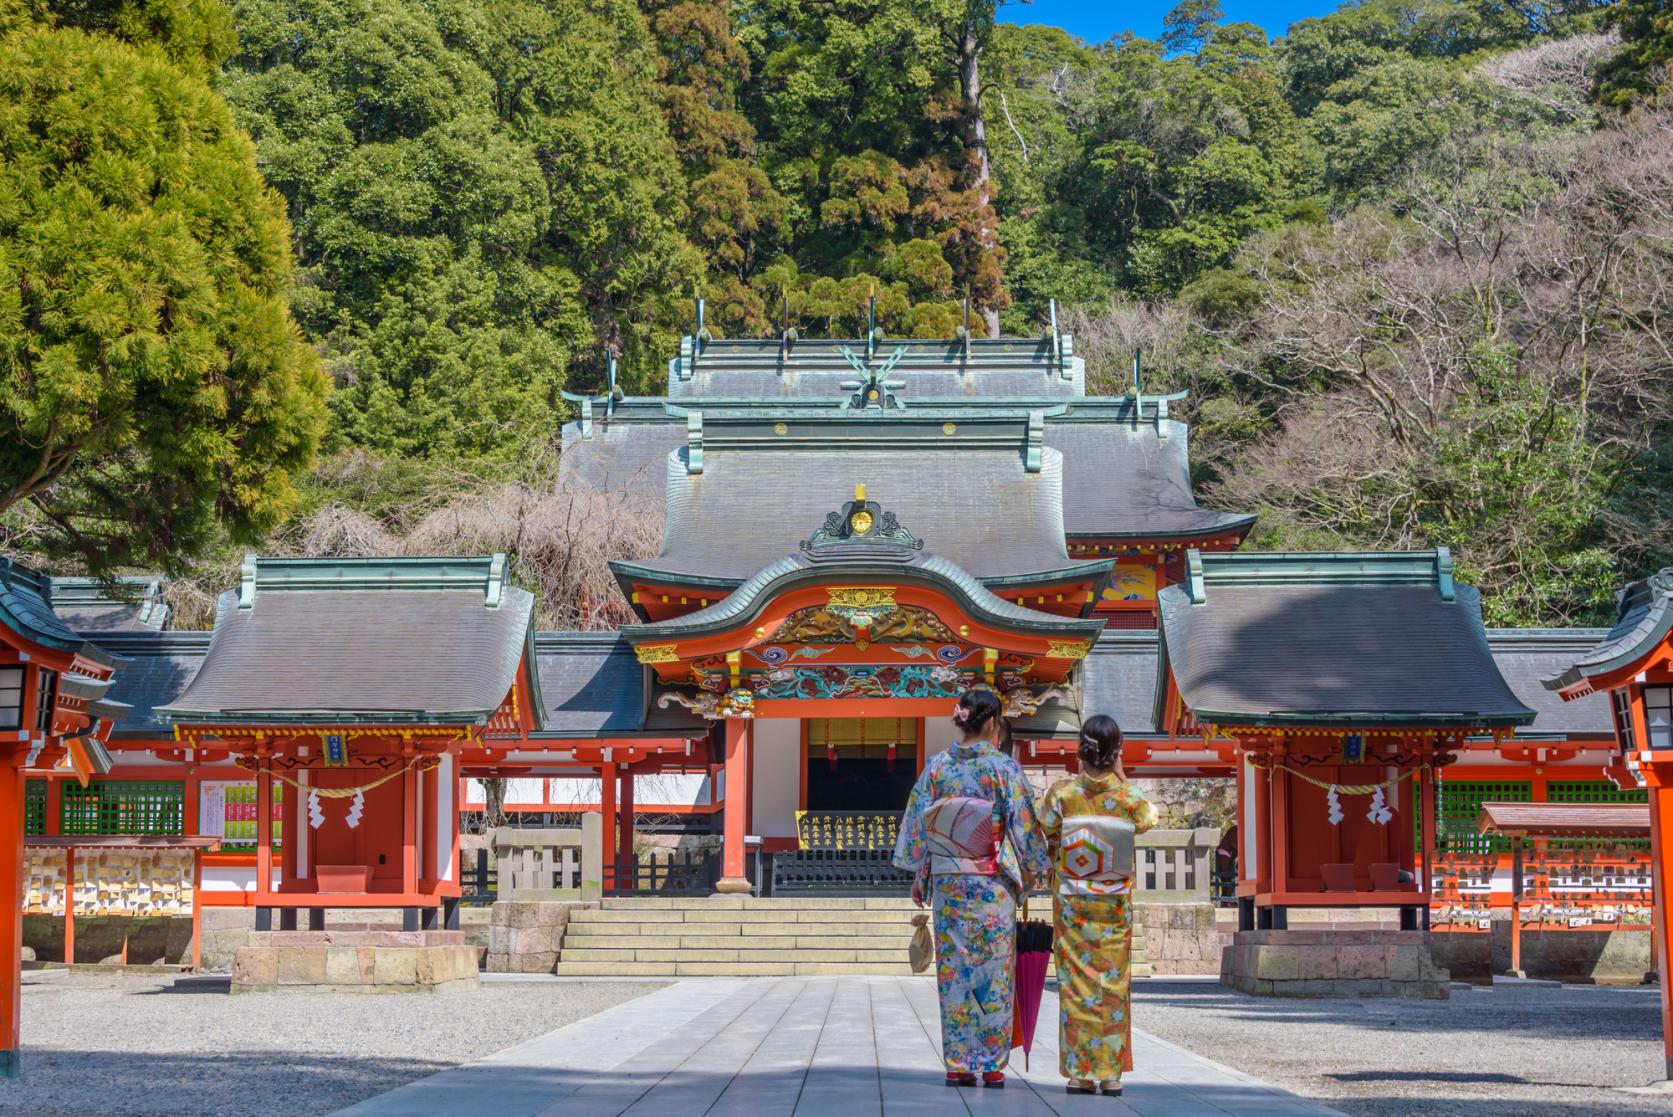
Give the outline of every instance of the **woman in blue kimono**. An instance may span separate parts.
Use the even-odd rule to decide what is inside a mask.
[[[952,719],[964,739],[928,761],[909,798],[899,833],[893,864],[913,874],[912,899],[922,907],[927,897],[933,909],[944,1056],[948,1086],[974,1086],[979,1073],[985,1085],[1002,1087],[1012,1041],[1016,905],[1035,881],[1046,878],[1050,855],[1037,829],[1031,789],[1019,764],[996,749],[1002,704],[991,690],[971,690],[960,696]]]

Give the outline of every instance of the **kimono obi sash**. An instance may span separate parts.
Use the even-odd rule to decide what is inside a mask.
[[[1129,891],[1135,864],[1134,844],[1136,829],[1132,821],[1103,815],[1084,815],[1064,818],[1058,861],[1059,892],[1064,895],[1081,896],[1099,896],[1123,894]]]
[[[953,796],[934,801],[924,813],[924,838],[930,857],[932,875],[995,875],[999,873],[998,854],[1001,834],[996,819],[996,807],[992,801],[974,797]]]

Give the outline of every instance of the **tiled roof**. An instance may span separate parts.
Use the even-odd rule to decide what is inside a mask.
[[[1620,669],[1649,654],[1665,640],[1673,629],[1673,567],[1631,584],[1617,595],[1617,620],[1593,649],[1572,658],[1564,668],[1546,679],[1545,685],[1555,691],[1570,688],[1587,677]]]
[[[701,473],[689,471],[690,452],[684,447],[669,457],[667,509],[660,555],[635,566],[653,574],[737,585],[774,560],[795,552],[830,511],[841,506],[859,483],[930,549],[982,579],[1030,576],[1070,568],[1063,531],[1061,497],[1062,458],[1055,450],[1043,450],[1039,472],[1029,472],[1022,449],[976,448],[958,452],[931,442],[918,449],[841,442],[823,448],[802,446],[792,454],[745,448],[705,450]]]
[[[477,559],[247,560],[243,585],[219,598],[215,629],[202,666],[183,694],[158,711],[164,719],[178,723],[221,722],[316,724],[350,721],[402,723],[479,724],[494,712],[509,694],[525,652],[532,652],[533,595],[507,584],[503,555]]]
[[[1602,629],[1579,628],[1573,629],[1488,629],[1487,636],[1493,656],[1507,684],[1520,701],[1537,712],[1533,723],[1517,733],[1519,737],[1557,737],[1594,736],[1613,739],[1613,724],[1607,696],[1595,693],[1566,703],[1542,682],[1572,664],[1576,656],[1595,646],[1604,633]]]
[[[1194,551],[1188,585],[1170,586],[1158,595],[1164,654],[1186,705],[1200,721],[1213,724],[1300,725],[1396,724],[1477,727],[1525,725],[1536,713],[1514,695],[1495,664],[1482,623],[1478,590],[1452,584],[1449,555],[1440,553],[1271,555],[1258,553],[1199,555]],[[1156,704],[1160,709],[1166,680],[1158,678]]]
[[[1044,434],[1045,446],[1057,449],[1064,457],[1063,517],[1069,538],[1137,538],[1158,539],[1246,532],[1256,517],[1199,508],[1192,491],[1185,424],[1173,419],[1089,421],[1047,418]]]
[[[60,651],[81,654],[92,660],[108,665],[113,662],[110,656],[97,645],[68,626],[54,611],[50,603],[50,579],[32,569],[9,559],[0,558],[0,623],[33,643]]]
[[[644,688],[646,670],[637,662],[631,644],[617,633],[558,633],[540,633],[536,640],[536,657],[544,705],[543,737],[596,739],[615,735],[631,736],[643,733],[646,703]]]
[[[54,576],[50,580],[51,603],[55,612],[69,628],[85,635],[112,633],[157,631],[166,628],[170,610],[163,600],[161,579],[149,576],[125,577],[115,580],[123,589],[114,592],[106,583],[94,578]]]
[[[1081,667],[1081,715],[1085,717],[1101,714],[1114,717],[1126,735],[1157,734],[1154,715],[1157,660],[1157,636],[1155,631],[1107,630],[1100,637]]]
[[[182,695],[202,664],[212,636],[207,632],[145,632],[111,634],[105,638],[106,646],[125,660],[114,678],[108,697],[132,706],[131,712],[115,725],[115,738],[152,738],[169,736],[173,728],[156,714],[156,708],[174,701]]]

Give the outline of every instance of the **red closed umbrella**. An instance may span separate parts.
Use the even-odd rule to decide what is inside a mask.
[[[1053,938],[1053,925],[1039,920],[1028,920],[1018,924],[1015,959],[1013,1047],[1021,1046],[1025,1054],[1025,1070],[1028,1065],[1042,1001],[1047,970],[1051,957]]]

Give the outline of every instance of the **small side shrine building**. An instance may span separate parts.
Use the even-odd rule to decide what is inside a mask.
[[[245,564],[240,587],[219,597],[215,630],[194,678],[179,696],[155,712],[171,724],[182,763],[233,763],[255,781],[256,929],[296,930],[299,910],[312,911],[312,930],[323,931],[325,908],[399,907],[407,931],[457,928],[459,816],[457,796],[461,758],[466,752],[490,750],[495,740],[522,740],[535,725],[540,696],[534,661],[533,597],[510,584],[503,558],[290,560],[251,557]],[[290,837],[274,862],[272,828],[276,813]]]

